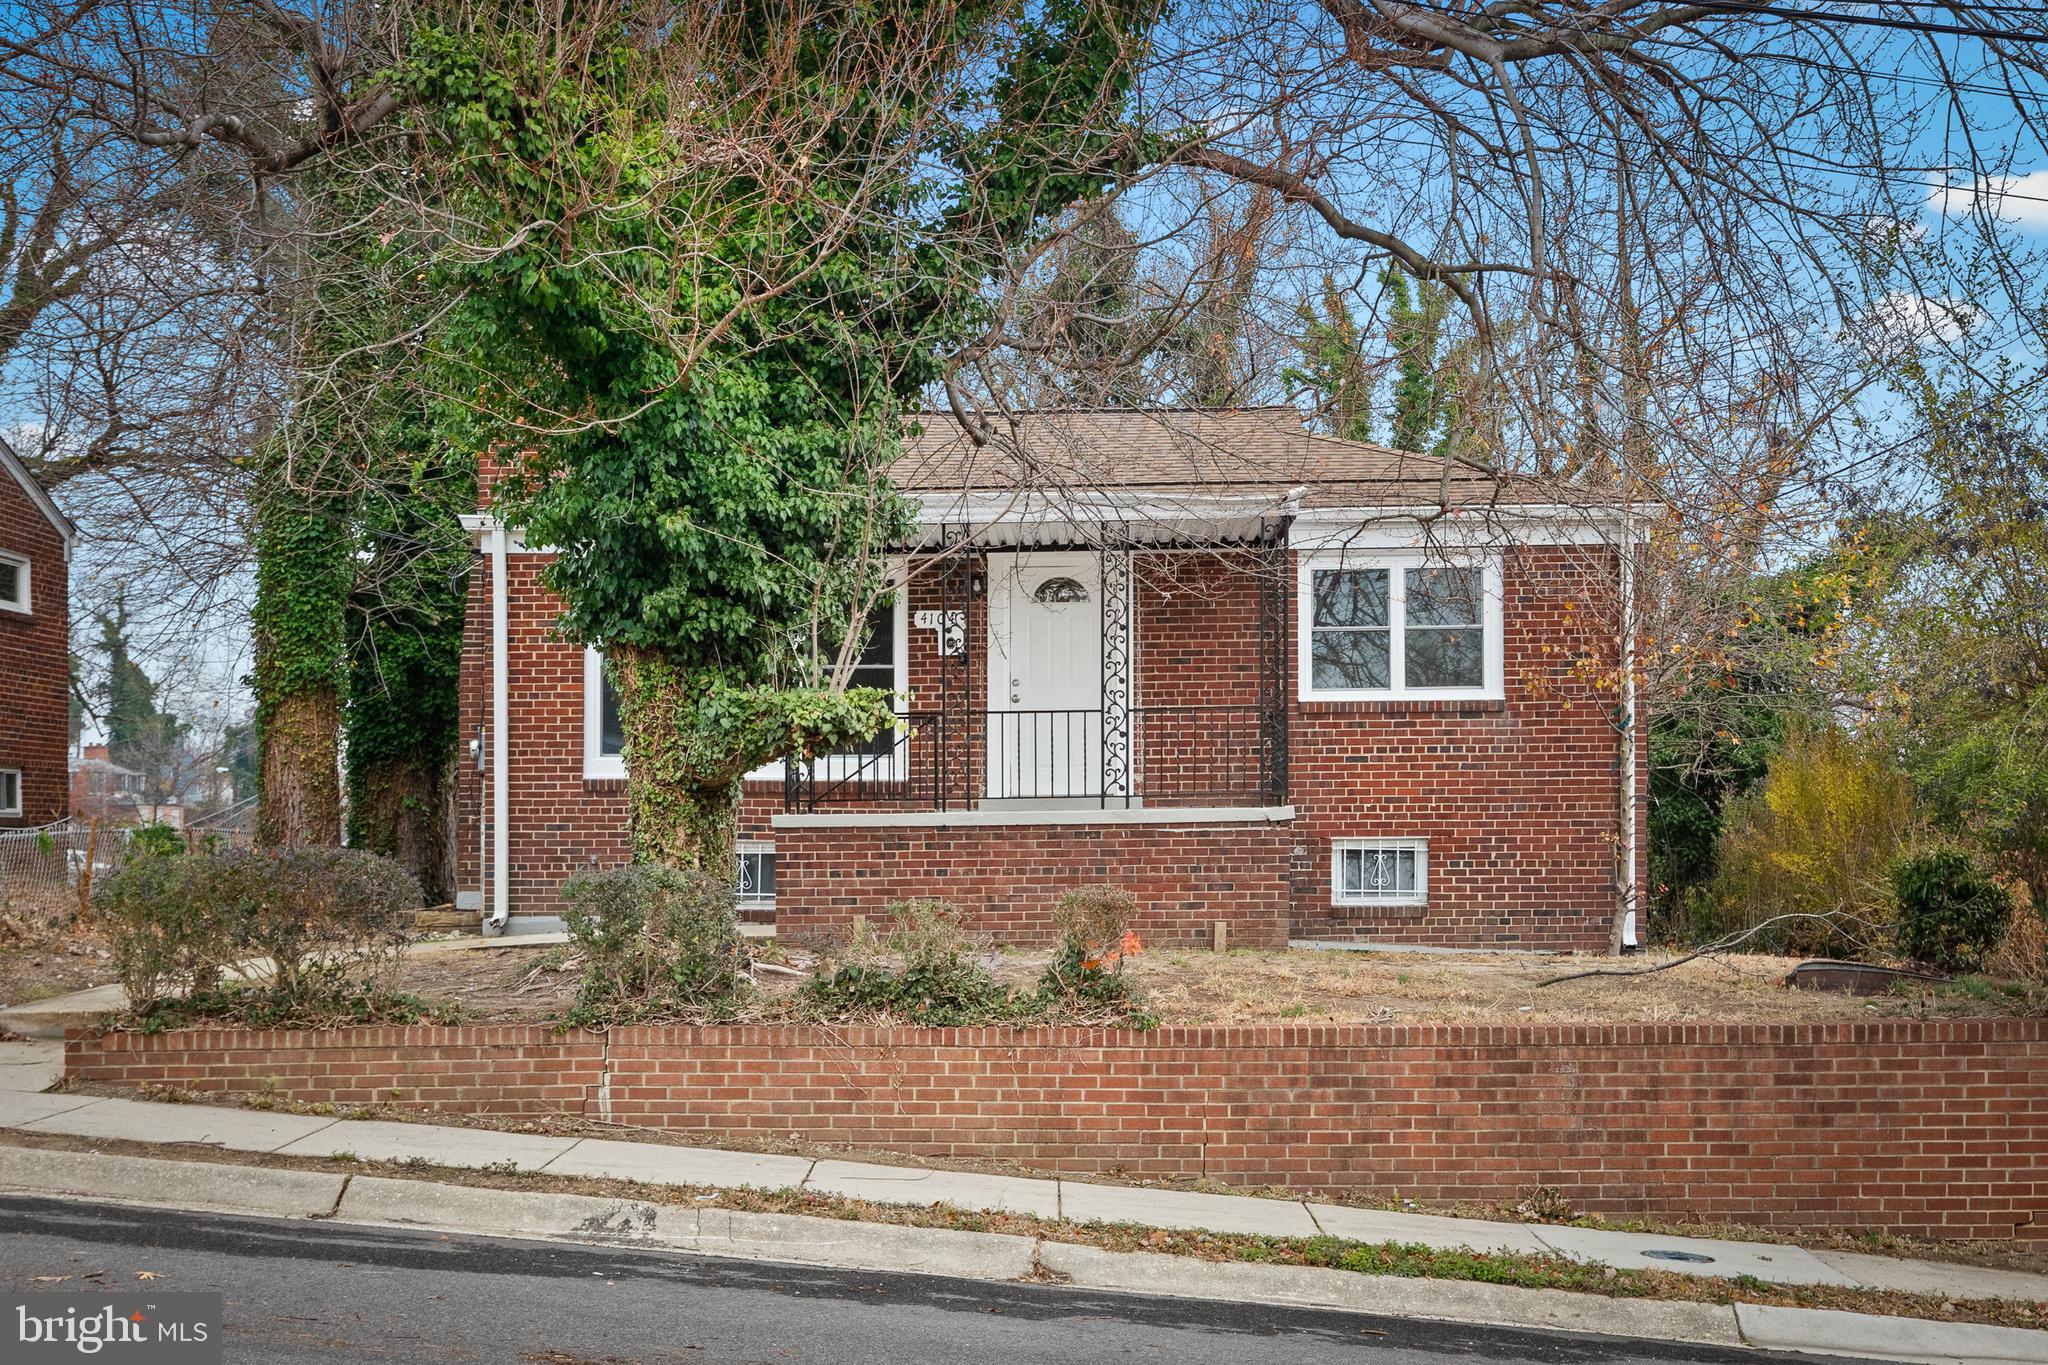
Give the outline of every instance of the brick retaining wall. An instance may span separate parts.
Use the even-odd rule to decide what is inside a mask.
[[[1045,1172],[1208,1178],[1427,1200],[1511,1201],[1537,1183],[1557,1187],[1579,1208],[1608,1215],[1685,1216],[1780,1226],[1849,1226],[1945,1237],[2048,1237],[2048,1019],[1807,1025],[1169,1027],[1149,1032],[1068,1028],[943,1029],[776,1026],[617,1029],[603,1036],[530,1026],[363,1028],[304,1033],[212,1030],[67,1039],[67,1073],[83,1080],[343,1104],[393,1102],[453,1113],[534,1114],[558,1110],[680,1131],[707,1142],[804,1142],[1017,1162]]]

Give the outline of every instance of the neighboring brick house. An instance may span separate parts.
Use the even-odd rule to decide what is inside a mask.
[[[742,812],[743,904],[793,937],[826,937],[913,895],[951,899],[1002,942],[1045,942],[1059,894],[1080,883],[1115,882],[1136,893],[1148,942],[1210,942],[1219,922],[1235,945],[1279,945],[1290,938],[1599,949],[1643,878],[1646,776],[1630,649],[1624,644],[1633,554],[1649,511],[1593,491],[1312,434],[1284,407],[1213,412],[1156,410],[1039,412],[979,446],[946,417],[927,417],[892,477],[918,504],[917,530],[896,559],[897,592],[875,616],[854,682],[890,687],[900,698],[900,729],[856,750],[763,770],[749,782]],[[462,732],[476,743],[458,797],[461,902],[492,915],[558,912],[558,885],[576,871],[626,858],[622,735],[600,657],[551,634],[559,604],[540,581],[549,557],[486,514],[470,519],[484,557],[471,581],[462,691]]]
[[[63,819],[68,812],[69,666],[68,643],[68,565],[76,530],[32,476],[16,453],[0,440],[0,828],[44,825]]]

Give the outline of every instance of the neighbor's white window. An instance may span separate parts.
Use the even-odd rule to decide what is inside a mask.
[[[1338,840],[1333,842],[1332,881],[1332,903],[1336,905],[1419,905],[1427,903],[1427,842],[1419,839],[1394,840]]]
[[[22,774],[19,769],[0,769],[0,816],[18,816],[22,814],[22,795],[21,784]]]
[[[0,550],[0,608],[25,613],[31,611],[30,578],[30,562],[26,557]]]
[[[741,907],[774,908],[776,857],[772,843],[742,840],[738,846],[739,862],[739,881],[737,898]]]
[[[1498,560],[1471,562],[1407,551],[1399,555],[1338,553],[1303,556],[1299,588],[1301,696],[1306,700],[1396,697],[1486,699],[1502,697],[1502,601]]]

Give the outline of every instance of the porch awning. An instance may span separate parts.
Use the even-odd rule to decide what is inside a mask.
[[[1063,492],[1020,489],[926,493],[921,496],[915,532],[907,549],[937,549],[962,527],[968,528],[972,541],[983,546],[1031,548],[1164,545],[1194,543],[1206,545],[1253,544],[1271,541],[1296,511],[1300,489],[1282,493],[1208,494],[1122,490]]]

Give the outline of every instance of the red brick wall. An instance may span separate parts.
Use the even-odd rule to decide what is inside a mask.
[[[1619,741],[1612,721],[1616,561],[1611,550],[1540,546],[1509,550],[1503,566],[1505,698],[1494,702],[1398,701],[1295,702],[1290,724],[1290,793],[1297,817],[1296,930],[1313,937],[1526,948],[1604,948],[1616,898]],[[1428,839],[1427,907],[1332,907],[1331,840],[1353,836]]]
[[[619,1028],[604,1036],[528,1027],[342,1029],[317,1033],[192,1032],[68,1039],[68,1074],[84,1080],[346,1104],[396,1101],[451,1113],[580,1113],[686,1133],[702,1142],[805,1143],[1018,1162],[1047,1174],[1191,1177],[1432,1201],[1511,1202],[1534,1184],[1553,1185],[1581,1209],[1611,1216],[1689,1217],[1786,1227],[1856,1227],[1941,1237],[2048,1237],[2048,1020],[1999,1020],[1818,1025],[1434,1026],[1286,1026],[1157,1029]]]
[[[1615,898],[1617,765],[1611,670],[1615,567],[1612,551],[1530,546],[1506,557],[1503,702],[1292,702],[1290,796],[1298,816],[1283,854],[1297,936],[1541,948],[1604,947]],[[1155,804],[1219,804],[1216,791],[1171,781],[1174,771],[1256,773],[1257,587],[1250,559],[1238,554],[1147,554],[1136,556],[1135,700],[1142,709],[1197,705],[1247,707],[1245,734],[1213,714],[1178,723],[1170,711],[1152,712],[1138,759]],[[625,860],[623,783],[582,777],[582,650],[551,635],[558,605],[538,581],[546,556],[511,555],[512,904],[515,911],[554,912],[560,881],[581,869]],[[1331,840],[1371,836],[1428,838],[1430,902],[1425,909],[1330,906]],[[898,869],[873,868],[872,888],[959,898],[992,884],[991,929],[1015,922],[1028,888],[1012,887],[1021,866],[1009,848],[988,844],[989,832],[958,831],[920,851],[955,868],[952,878],[906,889]],[[832,904],[800,903],[819,882],[798,870],[795,849],[768,824],[781,802],[777,785],[752,788],[742,818],[742,836],[777,842],[780,908],[816,922],[871,911],[872,896],[846,891]],[[489,718],[489,573],[472,574],[461,717],[465,741]],[[907,635],[912,709],[937,710],[941,693],[936,634],[911,624]],[[479,777],[465,764],[459,791],[461,886],[477,888]],[[986,598],[973,599],[966,705],[986,706]],[[1218,869],[1200,862],[1179,894],[1207,914]],[[914,580],[910,610],[953,606],[939,578]],[[957,875],[973,839],[987,847],[981,882]],[[948,733],[948,754],[981,757],[982,741]],[[1243,867],[1241,880],[1263,886],[1268,867]],[[968,776],[964,766],[945,783],[952,801]],[[1242,917],[1255,923],[1266,911],[1254,905]],[[934,750],[926,732],[917,763]],[[1269,856],[1264,842],[1244,855]]]
[[[0,549],[30,559],[31,609],[28,615],[0,608],[0,767],[22,770],[22,816],[0,818],[0,827],[38,826],[63,819],[69,807],[68,744],[69,731],[68,572],[62,536],[10,474],[0,470]]]
[[[1012,824],[995,826],[778,829],[777,933],[800,939],[823,939],[846,929],[857,914],[881,921],[889,904],[918,896],[939,896],[973,912],[973,925],[1005,944],[1046,944],[1057,938],[1050,915],[1062,893],[1085,884],[1113,883],[1132,892],[1138,900],[1137,930],[1148,945],[1209,943],[1214,922],[1226,922],[1234,945],[1284,947],[1289,933],[1291,831],[1284,823],[1234,822],[1218,824]]]

